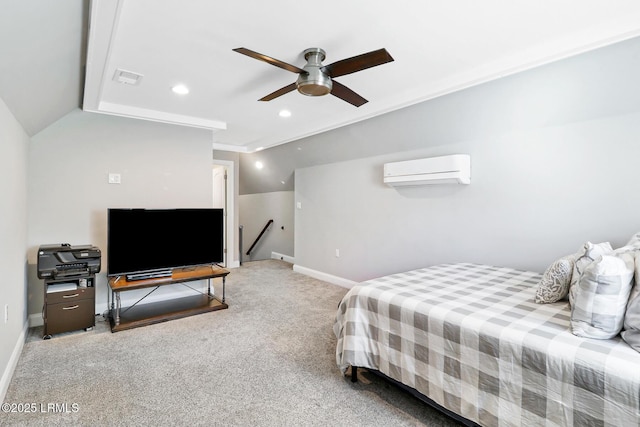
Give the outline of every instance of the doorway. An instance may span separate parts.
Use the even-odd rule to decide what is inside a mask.
[[[239,260],[234,260],[235,242],[235,212],[234,208],[235,204],[234,193],[234,165],[233,161],[219,160],[213,160],[212,170],[213,196],[213,208],[221,208],[224,212],[224,260],[223,265],[228,268],[239,267]]]

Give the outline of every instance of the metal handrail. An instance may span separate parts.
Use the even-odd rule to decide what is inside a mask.
[[[251,246],[247,252],[246,253],[247,257],[251,252],[257,244],[267,230],[268,228],[274,221],[273,219],[270,219],[266,224]]]
[[[243,225],[240,225],[239,228],[239,238],[238,242],[239,246],[239,264],[242,265],[242,252],[243,232]]]

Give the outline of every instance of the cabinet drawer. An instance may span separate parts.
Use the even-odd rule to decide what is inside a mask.
[[[95,293],[95,287],[78,287],[77,289],[68,291],[45,293],[45,303],[48,304],[64,303],[81,300],[88,299],[94,299]]]
[[[95,303],[93,298],[80,300],[70,301],[61,303],[45,305],[45,335],[58,333],[93,327],[95,324]]]

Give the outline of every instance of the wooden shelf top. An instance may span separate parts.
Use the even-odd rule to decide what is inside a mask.
[[[122,291],[139,289],[196,280],[201,280],[227,276],[229,272],[227,269],[213,265],[209,266],[203,266],[174,269],[170,277],[153,278],[128,281],[125,276],[120,276],[110,277],[108,280],[109,285],[113,291]]]

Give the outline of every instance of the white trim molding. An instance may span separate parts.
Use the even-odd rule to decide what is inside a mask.
[[[30,314],[28,317],[28,322],[29,328],[37,327],[42,326],[44,325],[44,321],[42,315],[42,313],[33,313],[35,314]]]
[[[329,274],[298,265],[294,264],[293,270],[300,273],[317,279],[331,283],[345,288],[350,289],[358,283],[354,281]]]
[[[25,343],[28,330],[28,322],[25,322],[22,331],[17,340],[8,363],[0,379],[0,403],[4,402],[5,397],[12,378],[16,368]]]
[[[293,264],[295,263],[295,258],[291,256],[286,255],[275,252],[271,252],[271,259],[275,259],[280,260]]]

